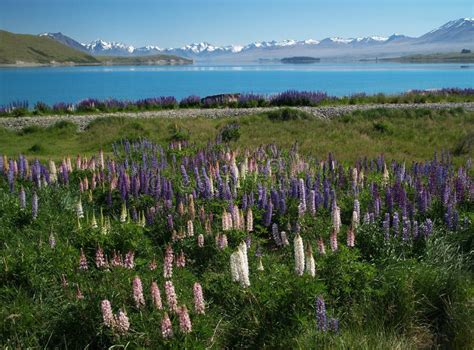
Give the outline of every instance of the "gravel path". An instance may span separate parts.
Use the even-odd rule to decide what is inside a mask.
[[[83,131],[90,122],[98,118],[120,117],[133,118],[180,118],[205,117],[209,118],[232,117],[259,113],[277,109],[279,107],[270,107],[268,108],[231,108],[209,109],[184,109],[155,111],[134,113],[127,112],[83,115],[57,115],[25,117],[14,118],[14,117],[0,118],[0,126],[8,129],[19,130],[25,127],[35,125],[41,127],[47,127],[53,125],[59,121],[70,121],[78,125],[79,130]],[[397,109],[399,108],[404,109],[427,108],[435,110],[460,107],[470,111],[474,111],[474,103],[470,102],[466,103],[436,103],[414,104],[378,104],[356,105],[313,107],[295,107],[311,114],[315,117],[322,119],[330,119],[357,110],[367,110],[377,108]]]

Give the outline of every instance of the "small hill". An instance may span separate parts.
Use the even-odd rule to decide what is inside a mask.
[[[48,37],[24,34],[16,34],[6,31],[0,30],[0,64],[64,64],[68,63],[73,64],[101,64],[97,59],[90,55],[62,44]]]

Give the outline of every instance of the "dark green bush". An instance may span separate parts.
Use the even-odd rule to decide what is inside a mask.
[[[310,119],[311,117],[312,116],[308,113],[297,109],[291,108],[281,108],[267,113],[268,118],[273,121],[286,121],[293,120],[306,119]]]

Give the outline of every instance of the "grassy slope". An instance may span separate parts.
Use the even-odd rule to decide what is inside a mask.
[[[22,132],[17,132],[0,129],[0,153],[15,155],[20,153],[45,159],[52,157],[57,159],[67,155],[95,153],[99,146],[110,152],[112,142],[124,138],[134,138],[145,137],[163,144],[167,143],[171,134],[170,128],[176,125],[190,131],[190,141],[202,145],[217,135],[219,128],[232,121],[239,121],[241,137],[236,146],[250,147],[273,142],[281,146],[287,147],[298,141],[301,152],[321,157],[332,151],[339,160],[352,161],[362,156],[372,157],[383,153],[390,159],[422,160],[429,159],[435,151],[447,150],[454,153],[454,160],[459,163],[472,156],[472,141],[474,133],[474,113],[457,110],[437,112],[426,110],[413,111],[403,110],[397,111],[380,109],[366,112],[359,112],[329,121],[313,119],[286,121],[271,121],[264,115],[216,119],[202,118],[174,119],[131,119],[119,118],[99,119],[92,123],[85,132],[76,132],[74,125],[54,126],[48,129],[28,128]]]
[[[33,63],[48,64],[52,61],[61,63],[68,62],[80,63],[84,64],[89,63],[99,63],[99,61],[92,56],[61,44],[50,38],[24,34],[16,34],[5,31],[0,31],[0,64],[14,64],[18,61],[29,63]]]
[[[474,63],[474,53],[468,53],[464,54],[458,53],[435,53],[437,54],[418,55],[414,55],[404,56],[396,58],[391,58],[383,59],[381,60],[388,61],[392,61],[408,63]]]

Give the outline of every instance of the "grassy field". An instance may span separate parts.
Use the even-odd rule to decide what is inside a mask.
[[[0,130],[0,153],[12,155],[23,154],[41,159],[59,159],[67,155],[95,153],[97,149],[103,148],[105,152],[110,152],[112,143],[124,138],[133,139],[144,137],[164,145],[181,133],[189,136],[189,141],[200,146],[204,145],[210,140],[214,140],[221,129],[230,123],[236,122],[239,126],[240,139],[232,141],[233,146],[242,148],[274,143],[283,147],[289,147],[297,140],[301,153],[323,156],[332,151],[340,160],[353,161],[362,156],[374,157],[383,153],[390,159],[417,161],[431,157],[435,151],[448,151],[452,153],[454,161],[459,164],[473,156],[474,113],[458,109],[440,111],[424,110],[391,110],[378,109],[364,112],[356,112],[331,120],[322,120],[311,118],[285,121],[270,120],[266,114],[233,118],[212,119],[206,118],[168,119],[146,119],[102,118],[92,122],[84,132],[77,132],[74,123],[61,122],[49,128],[28,127],[21,131]]]
[[[0,341],[5,348],[104,349],[108,348],[201,349],[473,349],[474,340],[473,293],[474,209],[472,197],[472,166],[467,161],[473,154],[474,113],[461,110],[381,110],[356,113],[328,121],[312,119],[300,111],[282,110],[265,115],[220,119],[99,119],[79,134],[70,123],[61,123],[44,130],[31,127],[21,132],[1,130],[0,138],[0,176]]]

